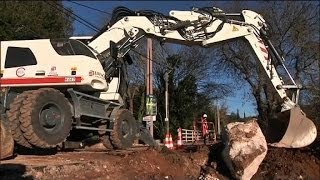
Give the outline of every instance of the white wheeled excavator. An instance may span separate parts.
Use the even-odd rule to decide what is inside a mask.
[[[2,120],[7,120],[10,125],[10,131],[16,143],[22,146],[30,148],[51,148],[56,147],[72,139],[76,141],[83,141],[89,133],[97,133],[107,148],[125,149],[131,147],[135,138],[143,139],[149,144],[154,144],[149,134],[134,118],[130,111],[122,108],[123,104],[119,89],[121,69],[123,63],[132,61],[128,55],[129,51],[137,46],[140,40],[144,37],[153,38],[162,42],[209,47],[219,42],[240,38],[246,39],[257,58],[257,63],[261,65],[275,90],[283,101],[281,112],[290,112],[291,116],[279,139],[269,144],[278,147],[297,148],[307,146],[315,140],[317,133],[314,123],[303,113],[298,104],[299,87],[284,66],[283,59],[278,53],[268,38],[266,22],[260,14],[249,10],[244,10],[240,13],[227,13],[216,7],[194,8],[189,11],[171,10],[168,16],[149,10],[133,11],[123,7],[119,7],[114,10],[110,23],[103,28],[100,32],[87,41],[81,41],[75,38],[1,41],[1,96]],[[274,61],[278,61],[286,71],[291,80],[288,85],[280,78],[274,65]],[[288,97],[288,90],[295,92],[292,98]]]

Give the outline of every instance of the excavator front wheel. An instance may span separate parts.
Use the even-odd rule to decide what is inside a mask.
[[[33,91],[30,95],[25,99],[21,108],[21,114],[19,119],[21,124],[21,128],[24,133],[24,137],[28,140],[29,143],[37,147],[42,148],[53,148],[65,141],[69,134],[72,127],[72,117],[71,108],[69,102],[61,92],[55,89],[49,88],[44,88]]]
[[[110,137],[112,143],[115,149],[126,149],[131,147],[132,146],[137,133],[137,123],[135,119],[130,111],[126,109],[120,109],[117,113],[114,124],[113,125],[113,130]]]

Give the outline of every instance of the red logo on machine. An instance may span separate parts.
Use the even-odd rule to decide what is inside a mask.
[[[25,74],[25,68],[21,67],[22,68],[18,68],[16,71],[16,75],[19,77],[23,77]]]
[[[104,79],[105,74],[101,73],[97,71],[90,70],[89,72],[89,76],[94,76],[95,77]]]

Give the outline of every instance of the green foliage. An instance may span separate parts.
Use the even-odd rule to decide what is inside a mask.
[[[176,130],[179,127],[188,127],[190,126],[192,121],[195,114],[196,101],[197,93],[197,89],[196,80],[193,75],[188,75],[182,80],[174,90],[173,95],[174,96],[170,99],[175,103],[171,107],[171,116],[173,121],[172,125],[173,124]]]
[[[44,38],[56,38],[67,37],[71,35],[73,31],[72,24],[73,20],[70,16],[65,14],[62,12],[57,10],[48,4],[48,3],[62,6],[62,1],[52,1],[48,2],[42,1],[2,1],[0,4],[0,40],[19,40],[23,39]]]
[[[174,66],[168,70],[169,74],[168,82],[169,100],[169,113],[170,131],[172,134],[176,134],[179,127],[183,128],[192,129],[192,122],[200,117],[203,112],[206,112],[209,116],[209,120],[213,121],[214,115],[212,105],[210,98],[209,93],[202,93],[198,92],[198,87],[197,80],[194,75],[188,74],[184,77],[178,81],[174,78],[177,72],[178,67]],[[164,120],[165,116],[165,81],[163,78],[164,72],[157,74],[161,84],[155,92],[158,102],[158,115],[157,120],[155,123],[156,128],[155,135],[156,138],[163,138],[166,131],[165,128],[165,124]],[[169,65],[176,65],[180,60],[180,56],[175,55],[168,57],[167,61]]]

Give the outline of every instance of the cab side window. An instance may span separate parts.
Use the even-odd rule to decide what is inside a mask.
[[[81,41],[70,39],[50,39],[51,44],[54,49],[58,54],[63,56],[74,55],[82,55],[90,57],[96,59],[96,58],[93,53],[89,50],[89,48],[84,45]]]
[[[37,63],[36,59],[33,53],[29,48],[13,47],[8,47],[6,55],[5,66],[5,68],[10,68],[24,66],[32,65],[36,65]]]
[[[67,55],[74,55],[75,53],[68,39],[51,39],[50,41],[55,51],[60,55],[66,56]]]

